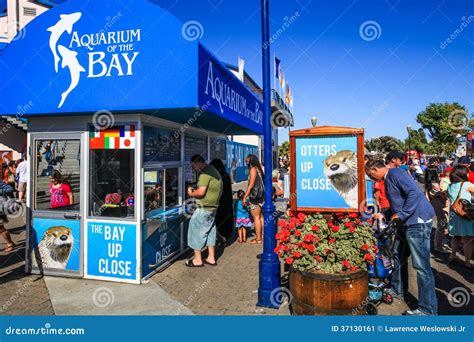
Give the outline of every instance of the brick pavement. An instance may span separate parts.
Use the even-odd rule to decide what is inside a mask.
[[[2,251],[6,248],[5,240],[0,241],[0,315],[54,315],[54,311],[50,300],[49,293],[44,280],[41,276],[33,275],[25,275],[24,270],[25,240],[25,219],[23,215],[19,217],[10,217],[6,227],[9,231],[16,245],[15,251],[8,254]]]
[[[181,313],[178,308],[174,314],[184,314],[187,309],[198,315],[286,315],[291,314],[287,306],[277,310],[256,307],[258,283],[258,260],[255,256],[261,252],[262,245],[255,245],[234,243],[224,249],[218,249],[219,258],[217,267],[207,266],[203,268],[192,269],[185,267],[183,260],[178,260],[167,269],[151,278],[152,286],[158,285],[172,298],[187,307]],[[24,274],[24,249],[25,237],[24,224],[21,220],[11,220],[8,226],[14,240],[18,246],[14,253],[7,255],[2,251],[5,247],[4,241],[0,241],[0,315],[53,315],[54,311],[45,281],[41,276]],[[447,255],[432,254],[432,266],[434,270],[440,309],[439,313],[443,315],[450,314],[474,315],[474,286],[474,272],[467,271],[460,262],[447,263]],[[459,287],[471,296],[469,305],[457,307],[450,305],[448,301],[448,292]],[[404,302],[396,300],[393,305],[380,305],[379,314],[390,315],[398,315],[408,307]],[[417,294],[416,277],[410,266],[410,291],[411,303],[414,303]],[[88,281],[79,279],[70,281],[84,282]],[[130,285],[130,291],[134,291],[135,285]],[[157,311],[153,314],[161,314]]]

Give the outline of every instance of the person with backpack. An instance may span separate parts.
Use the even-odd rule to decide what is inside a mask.
[[[449,226],[449,234],[453,236],[452,243],[452,249],[449,261],[455,260],[457,251],[462,240],[465,259],[465,267],[471,270],[472,266],[470,262],[472,255],[472,248],[474,233],[474,222],[466,218],[460,216],[451,210]],[[471,199],[474,192],[474,184],[469,181],[467,168],[461,164],[454,167],[450,177],[451,183],[448,188],[449,201],[451,209],[453,205],[458,199],[463,199],[471,203]]]

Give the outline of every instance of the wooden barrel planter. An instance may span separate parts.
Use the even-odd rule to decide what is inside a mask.
[[[291,306],[294,315],[361,315],[365,314],[365,303],[368,297],[368,273],[362,270],[339,274],[329,274],[321,272],[302,272],[291,269],[289,275],[289,287],[292,295]]]

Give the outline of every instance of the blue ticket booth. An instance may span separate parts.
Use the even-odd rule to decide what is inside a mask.
[[[44,13],[28,25],[22,39],[13,40],[0,57],[0,113],[28,119],[28,143],[29,177],[27,205],[28,209],[27,272],[134,283],[138,283],[164,267],[185,251],[190,202],[185,196],[186,185],[196,181],[189,162],[192,155],[199,154],[208,160],[226,158],[226,135],[249,134],[262,135],[262,102],[230,72],[216,57],[188,32],[188,27],[159,7],[145,0],[130,0],[126,5],[114,0],[92,1],[71,0]]]

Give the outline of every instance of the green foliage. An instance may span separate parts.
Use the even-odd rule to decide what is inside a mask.
[[[288,159],[289,159],[290,153],[290,146],[289,141],[285,141],[280,145],[278,149],[280,159],[281,158],[285,157]]]
[[[472,120],[467,112],[465,107],[457,103],[431,103],[421,112],[417,115],[417,122],[428,132],[429,136],[432,140],[429,145],[431,151],[435,152],[443,156],[452,153],[456,150],[458,143],[457,135],[459,134],[463,135],[467,134],[466,128],[470,120]]]
[[[280,220],[279,224],[280,230],[276,236],[278,243],[275,251],[284,262],[301,271],[317,270],[327,273],[337,273],[361,270],[367,270],[368,263],[373,263],[376,257],[377,249],[376,243],[371,226],[367,223],[361,221],[357,214],[336,214],[329,222],[320,214],[305,215],[301,213],[291,215],[288,221]]]
[[[404,143],[400,140],[394,137],[390,136],[382,136],[380,137],[371,139],[365,142],[365,149],[369,152],[374,152],[383,154],[393,150],[398,150],[403,151],[406,149]]]

